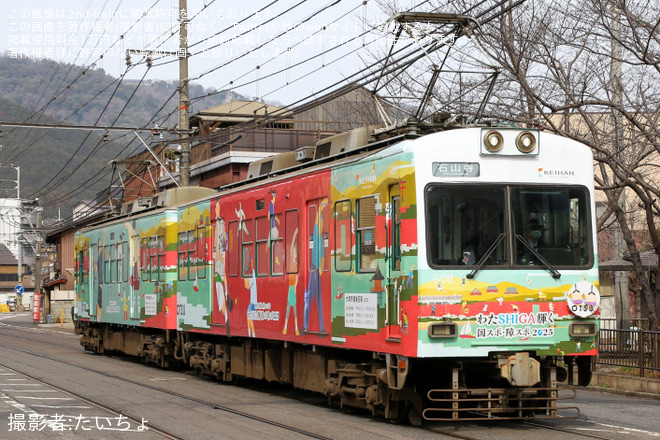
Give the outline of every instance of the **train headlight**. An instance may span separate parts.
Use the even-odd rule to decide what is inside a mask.
[[[496,131],[490,131],[485,134],[484,140],[484,144],[486,149],[490,152],[497,152],[501,150],[504,144],[504,142],[502,134]]]
[[[430,323],[428,327],[428,333],[430,338],[443,338],[441,339],[455,338],[458,333],[458,327],[456,323],[450,322],[439,322],[435,323]]]
[[[533,151],[536,146],[536,138],[532,133],[528,131],[524,131],[517,136],[516,141],[516,146],[520,152],[525,153],[529,153]]]
[[[598,332],[596,322],[575,322],[569,324],[569,335],[572,337],[584,337],[582,338],[592,337],[596,336]]]

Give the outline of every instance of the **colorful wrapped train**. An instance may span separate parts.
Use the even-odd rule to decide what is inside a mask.
[[[563,417],[558,386],[577,367],[577,383],[588,384],[599,331],[599,305],[592,153],[585,145],[540,130],[493,126],[441,130],[425,135],[406,129],[395,135],[371,126],[323,140],[313,147],[262,160],[250,167],[250,180],[215,190],[193,187],[171,189],[154,196],[148,209],[129,208],[130,213],[78,231],[76,238],[76,325],[83,347],[96,353],[123,352],[162,367],[185,366],[227,382],[240,377],[281,382],[328,395],[331,402],[366,409],[375,415],[402,421]]]

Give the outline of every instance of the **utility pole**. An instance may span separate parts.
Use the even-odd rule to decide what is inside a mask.
[[[187,11],[187,0],[179,0],[179,19],[180,23],[179,32],[180,35],[179,44],[179,127],[181,144],[180,171],[180,183],[182,187],[189,186],[190,176],[190,143],[188,142],[189,120],[189,99],[188,76],[188,25],[189,21]]]
[[[162,55],[177,55],[179,59],[179,84],[178,88],[179,96],[179,118],[178,127],[179,139],[181,147],[181,155],[179,159],[179,186],[184,187],[190,185],[190,144],[188,140],[189,136],[189,95],[188,42],[188,28],[189,22],[187,8],[187,0],[179,0],[179,48],[177,52],[157,51],[156,53]],[[130,54],[133,53],[141,54],[148,53],[150,57],[153,51],[145,50],[127,49],[126,54],[127,65],[130,65]],[[148,65],[150,66],[150,58],[148,58]]]
[[[42,208],[38,203],[35,208],[37,217],[36,218],[36,234],[35,261],[34,286],[35,296],[39,294],[40,300],[40,304],[44,311],[41,318],[43,320],[47,311],[46,306],[45,299],[42,293],[42,281],[41,277],[42,261],[42,236],[41,223],[42,219],[41,214]]]
[[[23,279],[22,256],[22,245],[21,241],[22,237],[22,230],[23,208],[22,201],[20,197],[20,167],[18,166],[16,167],[17,175],[16,184],[19,215],[18,227],[17,242],[18,252],[17,250],[18,270],[18,286],[22,286]],[[21,312],[23,308],[23,303],[22,294],[17,298],[21,300],[19,305],[17,299],[17,311],[20,304]]]
[[[621,11],[613,2],[612,7],[612,21],[611,26],[613,36],[611,46],[612,59],[610,72],[612,89],[612,100],[615,108],[613,116],[614,121],[614,145],[617,155],[622,151],[623,139],[623,120],[620,110],[622,106],[622,48],[619,40],[621,36]],[[618,329],[626,330],[630,328],[629,290],[628,275],[627,271],[615,271],[615,288],[617,309],[615,317]],[[626,253],[626,244],[620,227],[618,223],[614,233],[614,243],[615,259],[621,261]],[[622,188],[617,202],[625,214],[625,189]],[[615,181],[620,184],[620,179],[615,176]]]

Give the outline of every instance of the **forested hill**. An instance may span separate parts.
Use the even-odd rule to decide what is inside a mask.
[[[17,59],[0,55],[0,121],[77,125],[118,126],[144,127],[160,120],[158,116],[172,114],[171,120],[163,125],[173,127],[178,121],[177,81],[156,81],[142,82],[136,90],[139,81],[118,81],[99,69],[90,69],[83,75],[82,67],[45,60]],[[20,166],[22,199],[39,197],[45,205],[45,214],[52,216],[60,212],[63,217],[71,217],[71,208],[77,201],[93,199],[101,190],[111,185],[108,161],[136,153],[140,146],[134,139],[124,138],[116,142],[102,143],[102,132],[53,129],[33,129],[2,127],[0,164]],[[224,103],[225,93],[217,93],[194,84],[190,86],[190,98],[213,94],[192,104],[191,114]],[[0,186],[0,197],[12,196],[11,191],[5,191],[6,186]],[[162,105],[169,97],[173,97],[167,105]]]
[[[118,125],[141,126],[146,125],[157,115],[173,114],[173,120],[178,122],[178,97],[177,92],[178,80],[165,81],[161,80],[124,80],[120,82],[102,69],[93,69],[85,70],[79,66],[47,60],[18,59],[0,55],[0,96],[30,110],[35,111],[50,103],[47,114],[53,118],[66,121],[73,125]],[[191,115],[201,110],[219,105],[225,102],[225,93],[214,93],[215,89],[206,89],[194,83],[189,85],[189,94],[192,101]],[[167,106],[158,113],[164,102],[172,96]],[[196,102],[196,97],[208,96]],[[132,99],[131,97],[139,83],[139,87]]]

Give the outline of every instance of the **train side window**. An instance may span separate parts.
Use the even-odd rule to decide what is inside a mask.
[[[178,280],[183,281],[187,279],[188,275],[188,270],[187,257],[188,247],[187,232],[179,232],[178,237]]]
[[[227,264],[228,276],[236,277],[240,275],[240,256],[239,233],[239,221],[231,221],[228,223]]]
[[[391,244],[392,252],[391,256],[392,260],[392,269],[396,271],[401,270],[401,218],[400,214],[401,204],[400,196],[396,196],[392,198],[391,209]]]
[[[110,245],[105,245],[103,250],[104,256],[104,275],[103,280],[104,278],[104,283],[111,283],[112,279],[110,275],[111,273]]]
[[[195,280],[197,275],[196,268],[197,243],[195,240],[195,230],[190,230],[187,235],[188,237],[188,243],[187,264],[188,280]]]
[[[148,243],[148,237],[143,237],[140,241],[140,265],[141,281],[148,281],[149,277],[149,264],[150,264],[148,252],[149,252]]]
[[[370,272],[375,271],[376,246],[375,235],[375,220],[376,216],[375,207],[376,205],[374,197],[370,196],[357,200],[357,205],[356,209],[358,217],[357,225],[358,265],[358,269],[363,272]]]
[[[86,286],[89,281],[89,248],[85,248],[77,252],[76,262],[76,269],[75,274],[77,283]]]
[[[159,235],[157,238],[157,248],[158,258],[157,262],[158,272],[158,276],[157,278],[159,282],[165,282],[165,251],[166,247],[165,242],[165,235]]]
[[[244,220],[242,224],[241,236],[242,250],[241,260],[242,266],[242,277],[248,278],[252,276],[252,272],[256,270],[253,252],[254,236],[255,231],[253,227],[253,220]]]
[[[82,252],[82,261],[78,262],[81,266],[82,282],[86,286],[89,282],[89,272],[90,274],[89,257],[90,253],[89,248],[85,248]]]
[[[283,275],[284,263],[286,256],[283,241],[283,237],[281,232],[283,229],[282,218],[282,214],[270,214],[269,235],[269,242],[271,257],[271,275]]]
[[[93,265],[90,269],[91,275],[91,286],[96,286],[102,282],[103,272],[102,264],[103,262],[100,256],[102,251],[102,246],[94,244],[90,244],[90,255],[91,259],[90,264]]]
[[[287,274],[298,273],[299,267],[299,254],[300,256],[299,241],[300,237],[299,230],[299,214],[297,210],[290,210],[285,213],[285,249],[288,256],[285,261],[285,269]]]
[[[120,259],[121,253],[121,242],[113,245],[111,250],[112,254],[113,266],[112,270],[114,270],[113,282],[117,283],[121,282],[121,274],[120,270],[121,258]]]
[[[149,251],[150,265],[150,272],[149,281],[154,282],[158,281],[158,273],[160,269],[159,265],[158,256],[158,240],[157,236],[151,236],[150,239]]]
[[[335,250],[334,254],[335,270],[339,272],[347,272],[352,270],[352,260],[351,256],[353,228],[352,225],[353,220],[350,200],[336,202],[334,215],[335,219]]]
[[[127,240],[122,243],[122,253],[120,259],[121,259],[122,275],[122,282],[129,282],[130,263],[129,252],[129,244]]]
[[[116,262],[117,282],[120,283],[123,281],[123,264],[122,253],[123,249],[122,246],[123,244],[124,243],[120,242],[116,244]]]
[[[110,283],[117,283],[117,264],[116,251],[117,245],[112,243],[109,247],[110,273]]]
[[[208,253],[209,246],[206,240],[207,235],[206,232],[207,228],[203,226],[195,229],[197,252],[195,257],[196,265],[195,263],[196,268],[197,278],[200,279],[206,279],[206,273]]]
[[[255,254],[256,258],[256,275],[261,277],[268,275],[269,265],[268,239],[269,235],[268,220],[266,216],[255,219],[256,246],[256,250]]]

